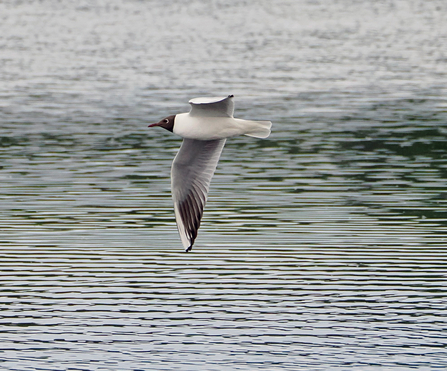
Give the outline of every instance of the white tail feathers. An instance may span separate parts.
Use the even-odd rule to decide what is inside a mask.
[[[266,138],[270,135],[272,123],[269,121],[256,121],[236,119],[236,120],[241,122],[244,126],[245,131],[244,134],[248,136],[259,138]]]

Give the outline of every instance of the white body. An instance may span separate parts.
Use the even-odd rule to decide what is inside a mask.
[[[247,135],[265,139],[270,133],[271,121],[254,121],[232,118],[234,117],[217,117],[193,116],[188,113],[176,114],[173,132],[183,138],[203,140],[211,140],[222,139],[242,135]]]

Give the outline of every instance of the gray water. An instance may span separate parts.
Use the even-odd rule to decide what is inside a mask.
[[[336,1],[153,1],[120,0],[67,2],[4,1],[0,3],[0,266],[0,366],[2,370],[431,370],[447,368],[447,49],[447,3],[443,0]],[[212,184],[201,228],[193,252],[185,255],[177,235],[170,192],[170,165],[182,141],[170,133],[146,126],[168,115],[189,110],[187,102],[193,97],[235,94],[236,118],[273,120],[272,136],[265,140],[243,137],[228,140]]]

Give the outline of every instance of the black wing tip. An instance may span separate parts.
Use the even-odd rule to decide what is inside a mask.
[[[192,249],[192,245],[191,245],[185,249],[186,254],[187,253],[191,251]]]
[[[228,95],[228,98],[233,98],[234,96],[235,95],[232,94]]]

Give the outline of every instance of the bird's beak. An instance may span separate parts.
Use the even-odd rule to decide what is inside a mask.
[[[153,123],[155,124],[151,124],[147,127],[152,127],[159,126],[159,123]]]

